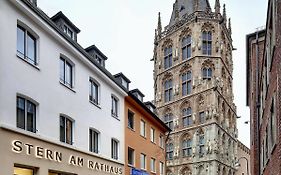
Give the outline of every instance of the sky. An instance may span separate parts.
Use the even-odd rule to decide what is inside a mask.
[[[121,72],[125,74],[132,82],[129,89],[139,88],[145,95],[144,101],[153,100],[153,62],[150,61],[153,55],[153,51],[154,31],[157,26],[157,19],[158,12],[161,12],[162,22],[163,27],[168,25],[172,11],[174,0],[78,0],[57,0],[53,1],[47,0],[38,0],[38,6],[50,17],[61,11],[82,31],[78,34],[78,43],[85,48],[94,44],[109,58],[106,62],[106,68],[113,74]],[[260,27],[265,26],[267,7],[267,0],[220,0],[221,4],[221,10],[224,3],[226,4],[227,18],[231,17],[232,25],[232,32],[233,46],[238,49],[233,52],[233,56],[234,70],[233,75],[234,101],[237,107],[237,114],[242,117],[236,121],[239,132],[238,137],[246,146],[250,147],[250,126],[243,123],[249,120],[249,109],[246,105],[246,54],[245,45],[246,35],[254,32]],[[209,0],[213,11],[215,0]]]

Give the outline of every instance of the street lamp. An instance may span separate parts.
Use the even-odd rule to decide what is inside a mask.
[[[249,170],[248,159],[245,157],[240,157],[235,163],[235,167],[237,167],[237,168],[241,166],[242,165],[238,162],[242,159],[245,159],[246,161],[246,167],[247,175],[249,175]]]

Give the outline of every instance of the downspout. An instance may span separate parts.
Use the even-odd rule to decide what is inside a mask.
[[[259,91],[260,93],[259,84],[259,48],[258,44],[259,36],[259,31],[257,31],[256,34],[256,104],[257,118],[256,127],[256,131],[258,138],[257,136],[258,149],[257,147],[258,153],[258,158],[257,156],[258,162],[258,175],[260,175],[260,171],[261,167],[260,162],[260,130],[259,128],[260,124],[260,109],[259,111],[260,105],[260,98]]]

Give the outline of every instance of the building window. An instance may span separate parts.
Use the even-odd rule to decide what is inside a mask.
[[[164,136],[161,134],[160,133],[159,140],[159,146],[162,148],[164,148]]]
[[[142,120],[141,119],[140,126],[140,132],[141,136],[146,137],[146,123]]]
[[[95,81],[92,79],[90,79],[89,82],[89,87],[90,85],[89,90],[89,100],[93,103],[97,105],[99,105],[99,84]]]
[[[135,155],[135,153],[134,149],[133,149],[129,147],[128,148],[128,164],[132,166],[134,166],[135,162],[134,153]]]
[[[112,139],[111,142],[111,152],[112,156],[111,154],[112,159],[118,160],[118,148],[119,150],[118,145],[118,141],[114,139]]]
[[[169,114],[165,114],[164,119],[166,125],[167,125],[172,131],[174,127],[173,120],[173,114],[171,113],[167,113]]]
[[[204,151],[205,147],[204,149],[205,143],[204,134],[201,134],[199,137],[199,155],[201,158],[204,154]]]
[[[22,27],[21,26],[17,26],[17,55],[28,62],[33,65],[37,65],[37,59],[36,57],[37,53],[36,43],[36,39],[32,34]]]
[[[190,157],[192,153],[192,140],[190,139],[185,139],[185,141],[184,139],[182,143],[183,157],[188,157],[186,156]]]
[[[203,67],[202,72],[203,79],[208,79],[209,81],[212,77],[212,69],[210,68],[204,68]]]
[[[187,59],[191,57],[191,36],[188,36],[182,39],[182,52],[183,60]]]
[[[199,115],[199,123],[202,124],[205,122],[205,112],[200,112]]]
[[[187,71],[189,72],[182,74],[182,96],[185,96],[191,94],[192,90],[192,84],[191,79],[192,81],[192,75],[191,71]]]
[[[159,166],[160,175],[164,175],[164,164],[165,163],[161,162],[160,161]]]
[[[64,116],[60,116],[60,141],[68,144],[73,144],[73,121],[72,121],[68,118]]]
[[[112,96],[111,97],[112,103],[111,112],[112,116],[116,117],[117,119],[118,115],[118,99],[116,97]]]
[[[141,169],[147,170],[146,169],[146,155],[142,153],[141,153],[140,157]]]
[[[173,92],[173,84],[171,79],[166,81],[165,80],[164,89],[165,87],[164,91],[165,97],[165,102],[168,102],[172,100]]]
[[[204,32],[202,33],[203,49],[203,54],[206,55],[212,55],[212,32],[208,31],[210,32]]]
[[[72,30],[68,27],[65,25],[63,27],[64,34],[65,32],[70,38],[74,39],[74,34]]]
[[[89,130],[89,136],[90,142],[89,149],[90,147],[89,151],[96,153],[99,153],[99,134],[100,136],[99,132],[96,131],[92,129]]]
[[[173,155],[174,147],[173,143],[168,143],[166,146],[166,156],[167,160],[172,160],[173,159]]]
[[[150,164],[150,168],[151,172],[156,173],[156,166],[155,163],[156,165],[156,160],[153,158],[151,158]]]
[[[270,117],[271,115],[270,122],[270,133],[271,147],[273,147],[275,145],[276,141],[276,135],[277,137],[276,128],[277,128],[276,124],[276,120],[275,105],[275,99],[273,96],[272,101],[272,102],[270,110]]]
[[[61,57],[60,60],[60,82],[67,86],[71,88],[73,88],[73,66],[70,62],[65,59]]]
[[[164,51],[164,69],[167,69],[171,67],[172,65],[172,46],[165,48]]]
[[[128,128],[129,128],[133,130],[134,130],[134,113],[132,111],[128,110]]]
[[[150,131],[150,138],[151,142],[155,143],[155,129],[151,128]]]
[[[17,127],[23,129],[24,129],[31,132],[36,132],[36,105],[30,101],[25,99],[21,97],[17,97]]]
[[[14,167],[14,171],[13,175],[34,175],[34,170],[33,169],[25,168],[18,167]]]
[[[95,56],[98,63],[103,66],[103,59],[99,56],[97,55]]]
[[[192,120],[192,109],[190,108],[185,108],[182,110],[183,120],[183,127],[186,127],[192,125],[193,121]]]

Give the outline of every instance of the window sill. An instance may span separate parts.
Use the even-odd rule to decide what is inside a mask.
[[[152,144],[156,145],[155,141],[151,141]]]
[[[135,168],[135,166],[130,164],[127,164],[128,167]]]
[[[120,120],[117,115],[113,114],[111,114],[112,117],[119,121],[120,121]]]
[[[61,81],[59,81],[61,85],[75,93],[77,92],[72,88],[68,86]]]
[[[40,71],[40,69],[37,64],[33,64],[29,62],[28,61],[28,60],[22,57],[17,54],[17,57],[21,60],[33,67],[39,71]]]
[[[132,128],[128,127],[127,127],[128,129],[134,132],[136,131]]]
[[[101,109],[101,108],[100,104],[98,104],[90,100],[89,101],[90,103],[100,109]]]
[[[146,139],[147,139],[146,136],[139,135],[143,138]]]

